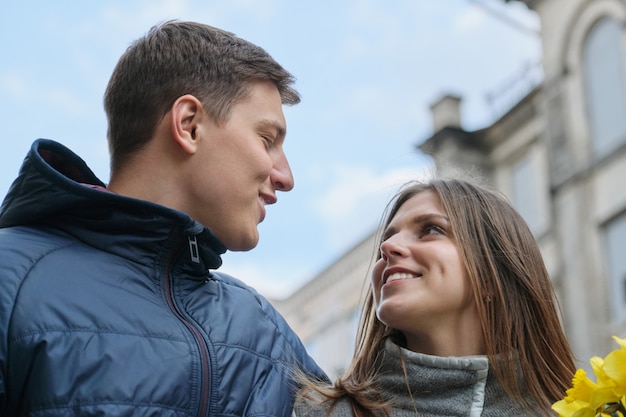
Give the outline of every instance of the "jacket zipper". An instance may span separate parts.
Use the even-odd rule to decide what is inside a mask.
[[[200,404],[198,414],[199,417],[207,416],[210,389],[209,368],[209,361],[208,346],[202,335],[196,327],[181,313],[174,300],[173,289],[171,278],[172,257],[168,262],[167,271],[164,278],[164,291],[168,305],[177,318],[188,328],[194,337],[198,345],[201,362],[201,381]],[[192,261],[199,262],[199,258],[196,258],[197,254],[197,243],[195,235],[188,238],[191,250]],[[178,254],[180,247],[179,250],[172,252]],[[193,250],[195,244],[195,253]]]

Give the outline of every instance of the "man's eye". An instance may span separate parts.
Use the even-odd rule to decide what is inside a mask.
[[[271,148],[274,144],[274,140],[275,141],[272,137],[266,136],[262,136],[262,138],[265,143],[267,148]]]

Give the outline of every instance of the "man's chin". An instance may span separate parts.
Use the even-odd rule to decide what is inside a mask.
[[[248,251],[254,249],[258,245],[259,239],[258,235],[246,239],[242,239],[237,241],[231,241],[224,244],[229,251],[235,252],[239,252]]]

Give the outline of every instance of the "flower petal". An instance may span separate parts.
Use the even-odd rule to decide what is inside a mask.
[[[626,350],[615,350],[607,355],[604,362],[603,370],[607,377],[611,378],[617,386],[620,386],[626,389]]]
[[[588,403],[580,401],[571,401],[561,400],[556,402],[552,405],[552,409],[558,413],[559,417],[573,417],[577,415],[577,417],[587,416],[587,409],[593,413],[588,415],[594,417],[593,410],[588,407]],[[578,414],[580,412],[584,413],[578,416]]]
[[[572,402],[573,401],[582,401],[589,403],[591,400],[592,393],[598,388],[597,384],[592,381],[588,378],[584,369],[578,369],[575,374],[573,380],[572,384],[572,388],[567,390],[565,400]]]

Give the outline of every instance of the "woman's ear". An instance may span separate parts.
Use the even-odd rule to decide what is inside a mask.
[[[189,154],[194,154],[197,149],[197,130],[201,120],[204,115],[204,110],[202,105],[198,99],[192,95],[188,94],[180,97],[176,100],[172,106],[170,114],[171,120],[171,132],[173,140],[180,146],[183,151]]]

